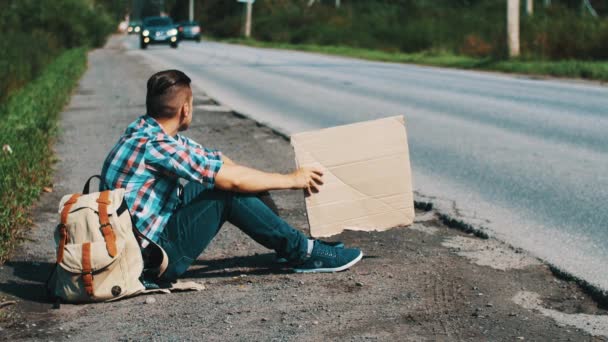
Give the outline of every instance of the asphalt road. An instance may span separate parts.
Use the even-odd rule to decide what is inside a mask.
[[[432,199],[441,210],[487,228],[490,233],[604,289],[608,289],[608,272],[604,272],[608,261],[608,211],[603,207],[608,201],[608,88],[590,83],[555,80],[536,80],[525,77],[365,61],[312,54],[205,42],[200,44],[185,42],[176,50],[163,46],[153,46],[145,51],[139,51],[135,37],[125,37],[125,45],[133,58],[142,58],[155,68],[178,68],[189,74],[198,87],[223,104],[288,134],[324,127],[401,114],[406,116],[415,186],[420,198]]]

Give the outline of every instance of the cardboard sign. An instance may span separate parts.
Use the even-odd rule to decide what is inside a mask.
[[[337,234],[345,230],[380,231],[399,226],[406,226],[412,224],[415,216],[413,200],[412,179],[404,116],[398,116],[324,129],[296,134],[291,137],[291,143],[294,148],[298,167],[307,166],[317,166],[324,170],[323,184],[319,192],[306,198],[306,205],[311,233],[312,237],[326,237]]]

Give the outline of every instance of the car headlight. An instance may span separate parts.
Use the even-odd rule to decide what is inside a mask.
[[[140,31],[140,27],[138,26],[136,26],[134,30],[136,31],[134,32],[139,32]]]
[[[132,32],[133,31],[133,27],[128,27],[127,31],[128,29],[128,32]]]
[[[149,36],[150,33],[149,30],[143,30],[142,35],[145,37]]]
[[[174,28],[167,31],[168,36],[169,35],[177,35],[178,32],[177,29]]]

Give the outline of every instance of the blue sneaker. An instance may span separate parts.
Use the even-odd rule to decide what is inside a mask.
[[[336,272],[342,271],[348,269],[362,259],[363,254],[359,249],[353,248],[340,248],[329,246],[317,240],[315,240],[310,257],[301,264],[294,267],[294,272],[299,273],[313,273]]]
[[[328,241],[316,240],[323,244],[327,245],[331,247],[340,248],[344,248],[344,243],[340,241],[330,242]],[[285,258],[281,257],[277,257],[275,261],[276,263],[283,264],[288,262],[289,261]]]

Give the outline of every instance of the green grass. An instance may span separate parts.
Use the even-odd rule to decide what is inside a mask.
[[[415,64],[454,68],[483,70],[536,75],[545,75],[558,77],[577,78],[604,81],[608,81],[608,61],[579,61],[575,60],[561,61],[507,60],[497,60],[489,58],[478,58],[454,54],[446,52],[429,52],[413,53],[389,52],[344,46],[329,46],[305,44],[293,44],[265,42],[243,39],[228,39],[222,41],[227,43],[240,44],[257,47],[285,49],[312,52],[378,61]]]
[[[31,223],[27,209],[38,197],[43,187],[51,183],[52,166],[53,160],[52,142],[57,130],[58,115],[70,97],[72,91],[81,75],[86,69],[86,48],[78,48],[65,51],[43,71],[39,77],[11,95],[7,101],[0,109],[0,146],[9,145],[12,153],[0,149],[0,262],[5,260],[23,228]]]

